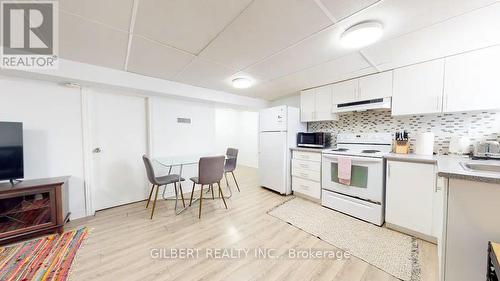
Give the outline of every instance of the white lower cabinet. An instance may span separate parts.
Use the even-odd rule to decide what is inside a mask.
[[[320,151],[316,152],[309,152],[294,150],[292,154],[292,190],[294,194],[301,195],[305,195],[312,199],[321,199],[321,155]]]
[[[292,189],[294,193],[298,192],[304,195],[306,195],[315,199],[320,199],[320,194],[321,190],[320,183],[318,182],[309,180],[294,176],[293,178],[292,176]]]
[[[386,172],[386,212],[385,219],[388,227],[396,228],[401,231],[406,231],[410,234],[416,235],[432,242],[436,242],[436,238],[440,236],[441,229],[442,199],[442,192],[436,184],[437,180],[437,169],[435,164],[406,162],[388,160]]]
[[[500,196],[500,188],[499,184],[487,183],[475,181],[470,181],[450,178],[447,190],[446,221],[443,257],[440,264],[443,269],[444,275],[441,280],[450,281],[459,281],[486,280],[487,264],[487,250],[489,241],[500,241],[500,225],[496,216],[500,213],[500,204],[497,203]]]

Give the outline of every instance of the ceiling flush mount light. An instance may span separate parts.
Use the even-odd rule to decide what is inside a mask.
[[[340,38],[340,42],[344,47],[349,48],[358,48],[366,46],[371,44],[375,42],[380,39],[383,33],[383,27],[381,23],[374,21],[367,21],[354,25],[349,28],[342,34]]]
[[[250,87],[252,83],[249,79],[240,77],[232,80],[232,83],[235,88],[237,88],[241,89]]]

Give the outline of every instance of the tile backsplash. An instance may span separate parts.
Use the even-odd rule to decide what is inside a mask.
[[[420,132],[433,132],[435,135],[435,141],[434,152],[441,154],[448,152],[450,140],[452,136],[464,136],[470,139],[472,144],[484,140],[489,140],[500,141],[500,112],[493,111],[454,113],[446,114],[401,116],[393,117],[390,111],[367,111],[343,114],[339,115],[339,120],[333,121],[312,122],[308,123],[308,130],[313,132],[322,131],[332,133],[332,140],[335,140],[335,135],[339,133],[365,133],[388,132],[392,133],[405,130],[409,133],[410,139],[410,150],[414,151],[416,134]]]

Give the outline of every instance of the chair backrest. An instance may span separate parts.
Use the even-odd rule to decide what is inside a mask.
[[[215,156],[211,157],[204,157],[200,158],[199,163],[199,184],[209,184],[218,183],[222,179],[224,171],[224,164],[225,156]]]
[[[235,170],[237,163],[238,149],[232,148],[228,148],[226,152],[227,160],[226,158],[225,166],[225,170],[229,172],[231,172]]]
[[[155,175],[154,170],[151,159],[148,156],[144,155],[143,154],[142,158],[145,165],[147,176],[151,184],[157,184]]]

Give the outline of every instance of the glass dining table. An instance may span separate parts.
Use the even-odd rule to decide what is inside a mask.
[[[179,176],[178,181],[174,188],[175,192],[175,198],[168,198],[165,196],[166,188],[165,188],[161,197],[165,200],[175,200],[175,214],[177,215],[181,213],[186,210],[190,206],[183,206],[181,209],[178,205],[179,197],[180,192],[182,192],[180,188],[181,179],[184,166],[195,165],[199,163],[200,158],[204,157],[215,156],[219,155],[215,153],[204,153],[202,154],[193,154],[170,156],[156,157],[152,159],[160,165],[168,168],[168,174],[171,174],[173,167],[179,167]],[[225,196],[224,198],[232,198],[232,192],[229,186],[228,182],[226,177],[226,185],[229,190],[229,196]],[[192,200],[195,202],[199,200],[199,198],[196,198]],[[209,192],[209,190],[206,191]]]

